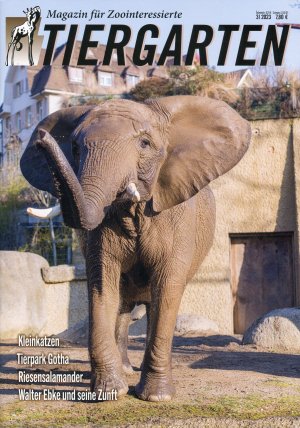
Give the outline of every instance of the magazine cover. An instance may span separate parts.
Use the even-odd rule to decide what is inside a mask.
[[[300,0],[265,0],[259,1],[217,0],[157,1],[142,3],[136,0],[10,1],[0,1],[0,347],[1,372],[0,381],[1,427],[300,427],[300,276],[299,272],[300,176]]]

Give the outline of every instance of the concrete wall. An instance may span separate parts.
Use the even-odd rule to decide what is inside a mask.
[[[0,251],[0,339],[16,338],[18,334],[37,334],[44,329],[47,325],[46,294],[46,288],[41,273],[41,269],[49,267],[48,262],[42,257],[38,255],[29,253],[10,251]]]
[[[233,315],[230,279],[230,234],[235,233],[276,232],[292,231],[295,235],[295,241],[298,242],[298,225],[300,177],[299,171],[300,159],[300,119],[290,120],[273,120],[255,121],[251,123],[252,131],[252,141],[248,151],[240,163],[229,172],[212,183],[211,187],[215,195],[217,210],[216,232],[213,246],[198,273],[186,290],[181,306],[181,311],[186,312],[199,313],[210,318],[218,323],[221,331],[229,333],[233,332]],[[299,269],[297,244],[295,250],[295,264],[296,275]],[[296,285],[299,304],[299,284]]]
[[[86,319],[88,315],[88,301],[86,281],[79,280],[75,280],[71,281],[66,281],[55,284],[51,283],[46,285],[46,297],[47,323],[45,327],[42,331],[42,334],[50,335],[53,334],[58,334],[76,325],[77,323]]]

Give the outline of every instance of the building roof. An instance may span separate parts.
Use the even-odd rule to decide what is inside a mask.
[[[38,65],[33,67],[28,67],[28,74],[29,86],[31,89],[31,94],[35,96],[45,91],[52,91],[76,94],[81,94],[85,91],[96,93],[103,92],[103,88],[96,84],[96,70],[114,73],[120,77],[120,85],[127,74],[138,76],[143,78],[148,76],[150,70],[154,66],[144,66],[138,67],[133,64],[133,48],[126,47],[125,52],[125,59],[126,65],[118,65],[116,59],[113,54],[112,60],[109,66],[103,65],[103,61],[106,45],[98,45],[97,48],[89,48],[87,52],[87,58],[96,58],[98,63],[96,66],[84,66],[84,74],[86,75],[82,82],[72,83],[68,76],[68,66],[63,66],[62,63],[66,45],[64,44],[56,49],[51,66],[43,66],[45,51],[43,48],[40,56]],[[73,49],[72,58],[70,62],[70,66],[77,67],[77,62],[82,42],[76,41]],[[124,85],[124,90],[127,88]]]
[[[67,67],[62,66],[62,62],[65,49],[65,44],[56,49],[51,66],[43,66],[45,51],[46,50],[42,49],[39,59],[38,65],[34,67],[28,67],[28,73],[29,87],[31,87],[31,95],[34,96],[44,91],[54,91],[61,92],[78,93],[78,84],[71,83],[68,77],[67,71]]]

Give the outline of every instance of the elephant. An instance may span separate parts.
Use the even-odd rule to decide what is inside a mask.
[[[246,152],[250,141],[250,124],[224,102],[199,96],[173,96],[147,100],[144,104],[125,99],[113,99],[96,106],[87,105],[64,108],[49,115],[37,125],[20,161],[22,173],[31,185],[52,194],[59,199],[65,224],[79,230],[86,259],[89,306],[89,351],[91,366],[91,390],[117,391],[118,397],[127,393],[128,387],[123,366],[127,364],[127,332],[130,312],[137,302],[147,302],[149,319],[146,346],[140,379],[134,390],[138,398],[150,401],[171,400],[175,393],[171,369],[171,349],[177,313],[186,284],[192,279],[212,245],[215,227],[215,202],[209,183],[235,166]]]

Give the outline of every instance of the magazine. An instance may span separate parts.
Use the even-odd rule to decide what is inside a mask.
[[[0,0],[0,297],[1,379],[0,383],[1,427],[148,426],[297,426],[300,422],[299,364],[300,344],[299,206],[300,64],[300,1],[294,0],[240,2],[236,0],[139,3],[135,0],[52,2],[25,2]]]

